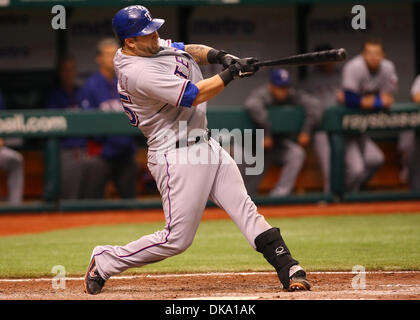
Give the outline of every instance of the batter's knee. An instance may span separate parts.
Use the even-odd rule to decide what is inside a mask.
[[[191,245],[193,241],[193,239],[191,236],[187,236],[179,234],[173,234],[168,237],[168,241],[166,245],[167,247],[170,251],[171,255],[177,255],[182,253],[188,249]]]
[[[24,159],[23,155],[17,152],[16,153],[14,159],[14,161],[15,165],[20,167],[23,166],[24,160]]]
[[[24,159],[24,157],[20,153],[15,151],[11,149],[7,149],[8,152],[3,153],[3,156],[6,158],[7,168],[12,169],[20,168],[23,167]]]
[[[299,165],[303,164],[306,154],[304,148],[297,144],[296,144],[291,148],[288,150],[289,154],[288,159]]]
[[[346,173],[346,183],[348,186],[351,185],[356,184],[363,179],[365,170],[364,165],[362,162],[356,161],[355,162],[347,164]]]
[[[372,168],[378,168],[384,164],[385,158],[383,152],[380,151],[370,155],[365,159],[366,165],[367,167]]]

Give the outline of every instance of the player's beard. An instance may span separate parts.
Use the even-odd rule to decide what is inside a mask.
[[[159,43],[159,42],[160,41],[156,40],[151,47],[150,53],[154,55],[154,54],[158,53],[160,48]]]
[[[160,49],[158,41],[155,43],[154,43],[147,47],[143,47],[143,52],[144,52],[148,55],[146,56],[150,56],[154,55],[159,52]]]

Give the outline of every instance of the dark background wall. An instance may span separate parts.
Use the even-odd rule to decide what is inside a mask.
[[[408,101],[410,88],[415,75],[419,72],[418,23],[414,18],[419,11],[418,2],[374,1],[364,2],[367,13],[367,30],[352,30],[351,25],[351,8],[357,3],[349,1],[318,3],[296,1],[243,1],[233,5],[201,5],[206,1],[170,2],[183,5],[149,6],[154,17],[164,18],[167,23],[159,30],[161,37],[189,43],[202,43],[228,51],[239,56],[255,56],[261,60],[309,51],[318,43],[329,43],[335,47],[345,47],[351,57],[359,53],[362,42],[368,35],[383,38],[388,58],[395,63],[399,77],[400,85],[397,101]],[[62,53],[69,52],[76,57],[78,64],[78,81],[81,85],[88,75],[97,69],[94,59],[96,42],[103,37],[112,37],[111,20],[116,11],[123,6],[108,6],[112,2],[103,1],[104,6],[89,6],[67,7],[67,29],[59,31],[51,29],[51,5],[35,6],[22,6],[0,9],[0,89],[4,95],[8,109],[42,108],[44,94],[55,85],[54,69],[57,57]],[[270,69],[263,69],[255,76],[245,81],[235,82],[225,91],[210,102],[210,106],[242,105],[244,94],[265,82]],[[307,71],[303,68],[290,68],[294,84],[298,84]],[[209,76],[219,71],[217,66],[203,67],[204,76]],[[21,5],[19,1],[12,1],[10,5]],[[185,6],[186,3],[199,5]]]

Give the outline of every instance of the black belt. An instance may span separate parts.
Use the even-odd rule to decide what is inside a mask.
[[[194,141],[191,141],[187,142],[183,141],[182,145],[179,144],[181,144],[179,140],[176,143],[175,148],[177,148],[189,146],[199,142],[200,140],[202,141],[200,142],[209,141],[211,136],[210,132],[211,131],[207,130],[201,136],[197,136]],[[200,138],[204,138],[204,140],[202,139]]]

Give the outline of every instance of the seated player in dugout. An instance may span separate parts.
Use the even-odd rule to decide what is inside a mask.
[[[320,110],[319,101],[312,96],[302,91],[291,87],[291,78],[289,72],[284,69],[273,69],[270,74],[269,82],[264,84],[252,91],[245,101],[245,106],[250,116],[255,123],[257,128],[264,129],[264,137],[262,142],[264,149],[264,170],[261,174],[255,175],[244,175],[245,182],[249,195],[255,195],[262,179],[267,170],[272,164],[276,164],[282,167],[282,172],[280,177],[273,188],[270,192],[270,196],[276,197],[287,196],[293,191],[298,175],[304,163],[306,153],[304,148],[309,144],[311,133],[317,121],[314,111]],[[292,134],[288,135],[275,133],[270,129],[276,125],[271,123],[268,117],[268,109],[276,107],[281,107],[283,105],[295,105],[304,107],[305,113],[305,117],[304,124],[296,142],[296,137]]]
[[[19,205],[23,202],[24,179],[24,159],[22,154],[12,149],[7,146],[7,139],[0,138],[0,170],[6,172],[7,178],[7,200],[9,204],[14,205]],[[0,92],[0,110],[4,110],[5,108],[2,92]]]
[[[420,135],[418,130],[408,130],[400,133],[398,141],[398,151],[400,152],[402,167],[400,177],[403,183],[408,183],[411,191],[418,192],[420,191]],[[415,79],[411,89],[411,98],[414,103],[420,104],[420,74]]]
[[[349,108],[376,111],[389,108],[394,101],[394,94],[397,92],[398,80],[394,65],[391,61],[385,59],[385,54],[382,42],[378,39],[370,39],[364,42],[362,53],[351,59],[344,65],[342,75],[342,88],[344,92],[344,98],[345,106]],[[384,163],[384,154],[368,135],[363,133],[345,137],[345,188],[347,192],[358,192]]]
[[[60,195],[62,199],[81,199],[84,195],[83,189],[86,184],[87,166],[87,162],[88,156],[86,146],[86,138],[82,137],[69,137],[60,140]],[[78,87],[76,85],[76,80],[77,68],[75,59],[71,55],[60,57],[57,65],[58,87],[54,89],[46,96],[45,107],[49,109],[80,109],[77,100]]]
[[[148,9],[142,6],[136,5],[120,9],[113,18],[113,27],[122,45],[115,55],[115,66],[118,77],[118,89],[130,124],[140,129],[147,138],[148,150],[148,166],[159,188],[166,224],[163,230],[144,236],[124,246],[103,245],[94,247],[85,277],[85,291],[90,294],[100,293],[106,281],[112,276],[134,267],[139,267],[158,262],[183,252],[192,244],[208,199],[212,200],[229,214],[252,248],[263,254],[266,259],[275,269],[284,288],[290,291],[311,289],[306,274],[297,260],[293,259],[278,228],[272,227],[259,212],[247,193],[239,170],[234,160],[209,134],[206,115],[207,101],[223,91],[231,81],[255,74],[258,70],[254,58],[241,59],[204,45],[177,43],[160,39],[157,31],[164,23],[164,19],[153,19]],[[178,156],[196,152],[207,154],[215,161],[193,163],[189,161],[177,163]],[[204,80],[199,65],[209,64],[222,64],[225,70]],[[175,139],[164,139],[169,129],[175,133]],[[179,130],[179,121],[185,121],[188,130]]]
[[[135,155],[137,148],[136,142],[134,136],[108,136],[106,137],[95,137],[88,140],[88,152],[90,156],[84,190],[84,194],[83,198],[90,199],[97,199],[104,198],[105,194],[105,188],[108,181],[113,180],[117,193],[120,198],[134,198],[136,195],[136,187],[138,172],[138,167],[136,162]],[[98,42],[97,49],[96,63],[98,64],[99,70],[91,76],[81,88],[78,95],[78,100],[81,108],[85,110],[94,109],[99,109],[105,111],[122,111],[120,99],[117,88],[117,78],[115,74],[113,59],[118,48],[118,44],[116,40],[112,38],[105,38]]]
[[[321,169],[323,178],[323,189],[325,193],[330,192],[330,145],[327,132],[318,130],[320,128],[324,111],[328,108],[343,103],[344,99],[341,87],[341,72],[338,67],[336,62],[329,62],[321,64],[315,65],[309,68],[308,73],[301,85],[301,89],[319,100],[319,108],[314,108],[311,115],[314,119],[314,131],[311,136]],[[334,49],[330,44],[320,44],[315,47],[314,52]]]

